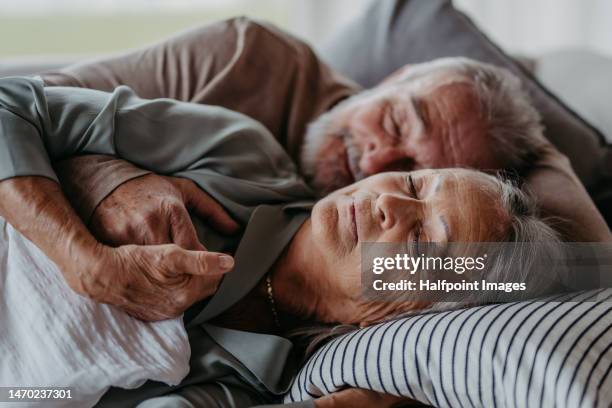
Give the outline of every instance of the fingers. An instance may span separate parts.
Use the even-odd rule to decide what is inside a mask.
[[[233,257],[224,254],[201,251],[186,250],[174,244],[146,246],[132,245],[123,246],[113,250],[113,265],[117,265],[119,271],[109,288],[110,290],[102,301],[118,306],[132,315],[143,320],[151,321],[177,317],[193,304],[215,293],[224,275],[234,267]]]
[[[185,249],[203,251],[206,249],[199,239],[195,228],[187,210],[183,207],[177,209],[171,214],[170,227],[170,241]]]
[[[234,258],[231,256],[226,254],[203,251],[194,252],[196,255],[199,268],[195,269],[193,275],[213,275],[224,274],[232,270],[234,266]]]
[[[185,202],[186,206],[194,211],[201,217],[211,226],[219,232],[230,234],[237,232],[239,228],[239,224],[230,217],[220,204],[202,190],[194,183],[189,181],[185,183],[181,183],[180,187],[185,197]]]
[[[171,215],[161,209],[161,204],[143,203],[142,207],[135,211],[131,208],[114,207],[112,212],[100,208],[92,221],[91,228],[94,234],[100,241],[112,246],[131,245],[158,245],[172,243],[172,224]],[[177,200],[179,204],[175,207],[182,208],[188,214],[181,202]],[[200,249],[196,246],[189,249]]]
[[[153,250],[160,248],[164,248],[167,252],[164,258],[164,269],[169,272],[170,276],[175,276],[183,274],[201,276],[222,275],[232,270],[234,266],[234,260],[232,256],[226,254],[213,252],[203,251],[186,250],[174,245],[167,246],[149,247]]]
[[[191,305],[214,294],[218,287],[224,274],[232,270],[234,266],[234,260],[231,256],[220,253],[213,253],[205,251],[188,251],[179,248],[175,254],[177,256],[173,265],[176,277],[181,279],[181,274],[186,280],[180,291],[174,297],[175,303],[182,312]]]

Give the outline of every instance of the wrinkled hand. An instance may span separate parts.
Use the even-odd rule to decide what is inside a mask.
[[[68,284],[75,292],[98,301],[119,306],[136,317],[146,320],[158,320],[178,316],[192,304],[214,293],[222,275],[233,268],[232,256],[204,251],[187,250],[173,244],[144,246],[130,245],[114,248],[100,244],[80,220],[64,196],[59,184],[49,178],[24,176],[0,181],[0,215],[42,250],[59,268]]]
[[[94,235],[101,241],[112,246],[129,245],[127,244],[153,245],[173,243],[185,249],[205,250],[199,241],[188,211],[191,210],[212,227],[223,233],[235,233],[238,229],[238,225],[217,202],[190,180],[149,174],[129,181],[120,186],[97,206],[91,220],[90,227]]]
[[[205,251],[190,251],[173,244],[148,246],[130,245],[106,249],[100,258],[95,279],[89,281],[85,286],[87,295],[95,300],[117,306],[133,316],[146,321],[155,321],[177,317],[193,304],[215,293],[222,276],[232,268],[234,263],[232,256]]]
[[[414,401],[404,397],[397,397],[392,395],[379,393],[371,390],[356,388],[348,388],[322,397],[315,400],[315,408],[343,408],[366,407],[387,408],[406,407],[413,406]]]
[[[93,215],[90,226],[93,233],[100,241],[112,246],[102,258],[93,279],[86,279],[86,294],[93,299],[119,307],[131,315],[142,320],[152,321],[161,320],[178,316],[194,303],[214,294],[224,274],[234,266],[232,256],[208,252],[199,240],[189,214],[190,209],[212,227],[224,233],[234,233],[240,228],[218,203],[190,180],[151,174],[127,182],[119,187],[99,205]]]

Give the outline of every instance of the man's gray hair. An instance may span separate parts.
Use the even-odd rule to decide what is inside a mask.
[[[438,72],[456,73],[473,84],[475,90],[480,100],[481,111],[487,124],[488,136],[494,140],[493,151],[503,168],[523,169],[532,163],[539,153],[545,141],[543,134],[543,128],[540,115],[533,105],[530,97],[519,78],[509,70],[504,68],[462,57],[452,57],[439,59],[413,66],[395,80],[401,81],[414,80]]]

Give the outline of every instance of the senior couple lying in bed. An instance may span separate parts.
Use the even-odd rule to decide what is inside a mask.
[[[157,45],[118,57],[76,66],[35,79],[9,78],[0,81],[0,214],[58,265],[68,285],[76,292],[98,302],[113,305],[138,318],[153,321],[184,315],[192,350],[190,373],[178,387],[150,382],[135,390],[110,389],[100,405],[157,407],[176,406],[251,406],[278,401],[295,372],[295,355],[286,350],[283,335],[319,323],[365,326],[430,306],[422,302],[373,302],[361,298],[361,243],[368,242],[549,242],[540,250],[558,250],[560,241],[609,241],[611,233],[570,168],[567,159],[545,140],[539,117],[517,79],[506,70],[462,58],[444,59],[404,68],[373,89],[363,91],[325,66],[304,43],[275,29],[244,19],[234,19],[182,34]],[[302,406],[390,406],[406,402],[399,398],[358,389],[350,389],[306,403]],[[244,352],[255,359],[261,376],[247,374]],[[496,175],[498,170],[508,170],[517,181],[511,183]],[[237,340],[243,339],[243,353],[226,353]],[[548,287],[537,287],[531,295],[547,293]],[[557,217],[553,228],[543,217]],[[533,192],[531,199],[517,185]]]

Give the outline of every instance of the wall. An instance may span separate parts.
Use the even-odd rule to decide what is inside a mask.
[[[588,49],[612,56],[612,1],[606,0],[455,0],[455,5],[469,14],[484,31],[508,51],[532,56],[557,50],[571,48]]]
[[[290,3],[288,28],[295,33],[316,47],[322,44],[340,27],[344,25],[364,11],[365,7],[373,1],[386,1],[384,0],[284,0]]]

